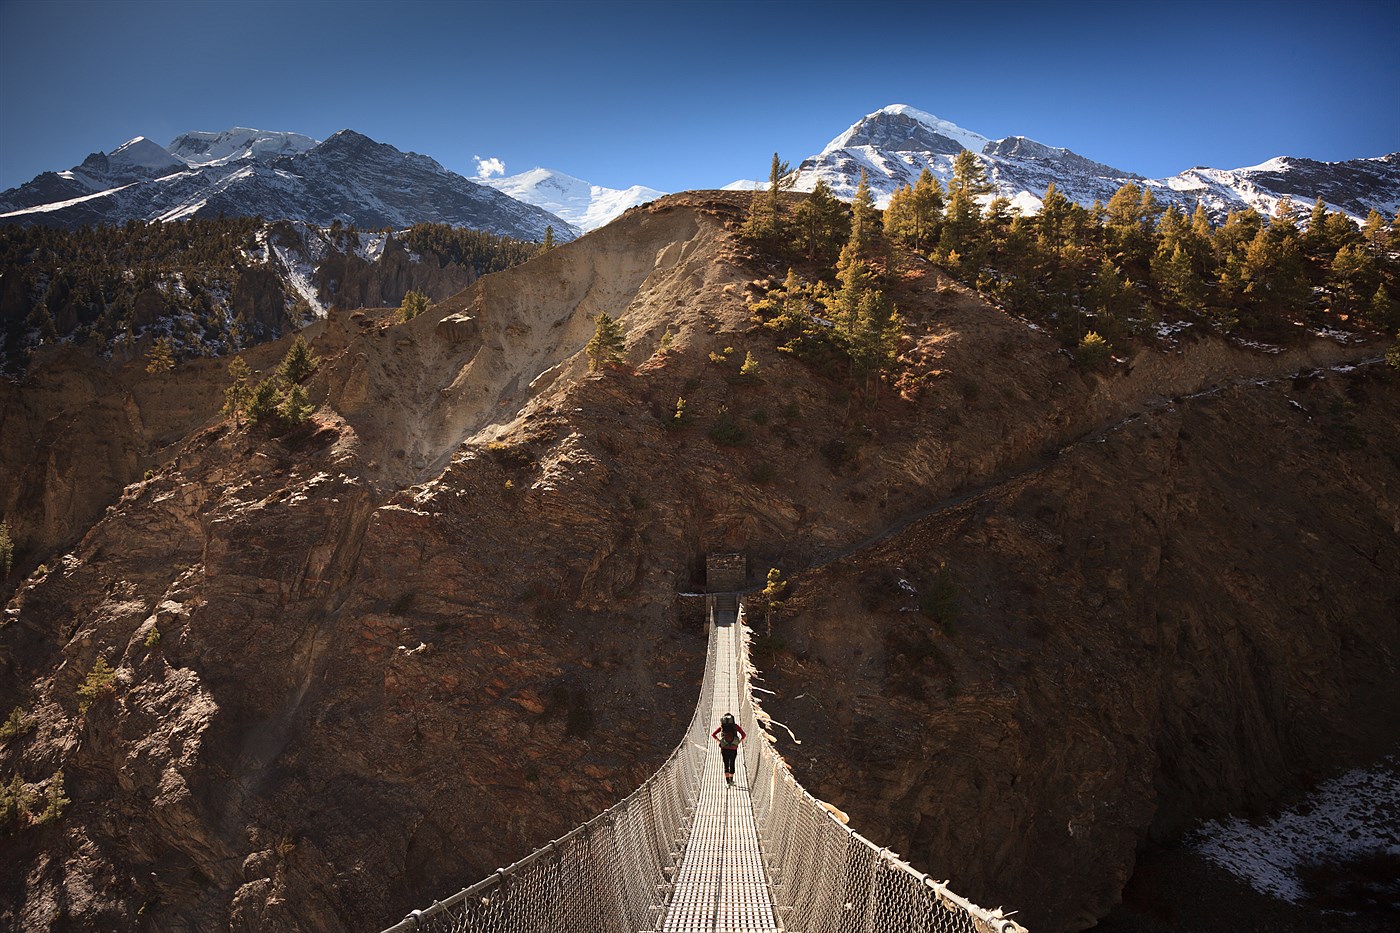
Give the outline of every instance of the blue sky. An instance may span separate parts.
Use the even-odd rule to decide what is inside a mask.
[[[300,132],[321,139],[344,127],[434,158],[456,172],[475,175],[475,157],[500,159],[510,175],[542,164],[612,188],[640,184],[670,191],[765,176],[773,150],[796,165],[863,115],[889,103],[907,103],[990,137],[1025,135],[1152,178],[1200,165],[1240,168],[1284,153],[1333,161],[1400,150],[1400,4],[1347,0],[1320,2],[1041,3],[518,2],[96,2],[0,0],[0,190],[143,134],[164,145],[181,132],[243,126]]]

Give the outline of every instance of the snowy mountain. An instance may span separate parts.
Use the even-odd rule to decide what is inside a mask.
[[[1051,181],[1063,194],[1087,207],[1096,200],[1106,203],[1122,185],[1129,182],[1151,189],[1161,203],[1174,203],[1189,214],[1200,201],[1216,217],[1250,205],[1268,215],[1280,199],[1287,196],[1305,207],[1321,196],[1329,206],[1361,220],[1372,208],[1391,218],[1400,207],[1400,153],[1334,163],[1283,157],[1252,167],[1229,170],[1195,168],[1166,179],[1147,179],[1135,173],[1099,163],[1064,148],[1052,147],[1021,136],[993,140],[907,105],[891,105],[862,118],[797,168],[796,190],[811,190],[818,178],[824,179],[838,197],[852,198],[864,169],[878,204],[885,207],[894,190],[914,182],[926,167],[946,186],[957,154],[965,149],[977,154],[997,192],[1025,213],[1036,212]]]
[[[187,133],[174,140],[168,149],[140,136],[108,154],[95,153],[71,171],[45,173],[22,186],[0,193],[0,223],[41,224],[68,227],[95,223],[120,224],[132,219],[149,221],[226,215],[302,221],[323,226],[338,221],[365,229],[402,228],[421,222],[447,223],[529,240],[540,240],[549,225],[560,242],[575,238],[581,230],[559,217],[453,173],[429,157],[405,152],[346,129],[319,143],[307,136],[236,128],[223,133]]]
[[[269,132],[246,128],[237,127],[220,133],[196,131],[184,134],[173,140],[168,148],[170,154],[192,167],[227,163],[251,158],[260,161],[307,151],[317,145],[317,141],[308,136],[287,132]]]
[[[665,192],[639,185],[623,189],[613,189],[595,185],[561,172],[536,167],[528,172],[505,177],[480,179],[481,183],[488,185],[516,199],[542,208],[587,231],[601,227],[631,207],[643,204],[662,196]]]
[[[106,157],[105,171],[126,178],[159,177],[184,168],[184,163],[158,144],[144,137],[138,136],[119,147]],[[85,164],[95,171],[98,164],[90,156]]]

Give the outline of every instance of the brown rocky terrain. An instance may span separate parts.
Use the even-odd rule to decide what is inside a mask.
[[[880,544],[801,576],[763,654],[769,711],[803,741],[779,743],[805,785],[849,812],[854,826],[883,825],[883,841],[976,900],[1015,904],[1033,930],[1083,929],[1118,901],[1140,844],[1170,840],[1204,815],[1260,812],[1312,782],[1392,748],[1400,709],[1395,662],[1400,643],[1400,484],[1400,380],[1360,369],[1350,374],[1237,386],[1149,411],[1067,449],[1056,459],[922,519]]]
[[[60,818],[0,838],[0,924],[40,930],[371,930],[520,856],[624,795],[669,753],[694,703],[704,636],[690,600],[707,552],[736,549],[795,574],[796,594],[760,647],[772,712],[804,741],[782,746],[803,781],[851,813],[853,825],[980,902],[1022,909],[1038,930],[1082,929],[1116,902],[1140,845],[1223,808],[1273,799],[1395,737],[1394,624],[1398,607],[1397,382],[1376,366],[1292,380],[1290,373],[1376,356],[1375,349],[1323,341],[1271,355],[1208,339],[1142,352],[1107,375],[1081,375],[1051,339],[916,265],[897,289],[922,387],[867,405],[836,380],[782,354],[746,310],[756,279],[781,271],[748,254],[730,232],[746,196],[672,196],[520,266],[485,278],[406,325],[381,312],[336,313],[309,335],[323,362],[308,387],[319,408],[309,424],[278,438],[218,419],[223,367],[199,363],[159,378],[59,359],[2,400],[7,516],[23,549],[0,633],[0,712],[22,706],[28,724],[0,750],[0,783],[18,775],[41,794],[61,768],[68,803]],[[626,370],[589,374],[582,350],[602,311],[619,317],[628,336]],[[111,686],[80,712],[79,689],[100,657],[116,671]],[[271,369],[286,344],[258,348],[254,368]],[[746,351],[760,362],[758,376],[738,375]],[[680,396],[690,420],[673,425]]]

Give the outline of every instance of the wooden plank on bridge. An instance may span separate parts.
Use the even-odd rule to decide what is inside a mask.
[[[741,745],[733,787],[726,784],[717,746],[707,758],[691,833],[677,871],[673,893],[658,929],[661,933],[776,933],[780,930],[758,842]],[[738,713],[743,685],[740,681],[736,641],[739,637],[733,600],[716,608],[717,663],[712,706],[717,718],[727,711]],[[745,744],[760,739],[750,735]]]

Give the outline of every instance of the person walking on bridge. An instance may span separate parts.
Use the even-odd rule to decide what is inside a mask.
[[[721,719],[720,724],[712,734],[712,738],[719,742],[727,784],[732,786],[733,782],[738,748],[747,736],[730,713],[726,713]]]

